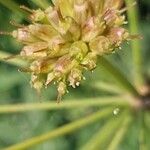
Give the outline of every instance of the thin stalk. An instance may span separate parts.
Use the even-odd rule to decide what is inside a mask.
[[[135,84],[138,87],[143,84],[142,69],[142,59],[141,48],[141,44],[140,40],[136,39],[135,39],[131,41],[131,45],[133,60],[134,69],[133,67]],[[128,9],[127,14],[128,12],[128,17],[130,32],[132,34],[138,34],[139,32],[139,26],[138,13],[138,9],[137,5],[135,6],[134,6],[130,9]],[[127,7],[130,7],[135,1],[136,0],[125,0]]]
[[[26,14],[28,13],[26,13],[20,9],[19,5],[13,0],[0,0],[0,4],[1,4],[10,10],[15,13],[18,13],[16,14],[22,18],[23,18],[28,15]]]
[[[26,62],[21,59],[16,57],[17,58],[14,58],[6,60],[6,58],[13,56],[12,55],[6,52],[0,51],[0,61],[10,64],[21,67],[25,67],[27,65]]]
[[[101,106],[111,105],[116,107],[117,106],[128,106],[129,104],[129,102],[121,97],[100,97],[102,98],[85,99],[79,100],[81,101],[77,100],[64,101],[59,104],[58,104],[54,101],[55,102],[39,103],[22,104],[8,105],[0,105],[0,114],[13,113],[23,112],[37,110],[35,111],[46,110],[51,110],[68,109],[84,107]]]
[[[144,112],[142,111],[140,112],[139,113],[139,125],[140,123],[139,128],[139,150],[149,150],[145,147],[147,147],[146,144],[145,133],[144,129],[145,130],[144,114]]]
[[[53,139],[70,133],[75,131],[83,127],[88,125],[89,124],[93,123],[100,119],[104,118],[112,113],[112,109],[110,108],[106,108],[108,109],[105,109],[101,111],[99,111],[91,115],[78,120],[63,126],[58,128],[54,130],[39,136],[35,137],[34,137],[23,142],[10,147],[3,149],[6,150],[23,150],[31,147],[38,144],[45,142],[45,141]]]
[[[125,134],[131,121],[131,119],[128,115],[122,123],[122,125],[120,125],[120,127],[117,131],[114,138],[112,140],[107,149],[108,150],[116,150],[124,137]]]
[[[138,97],[139,95],[138,91],[137,90],[133,85],[123,73],[115,66],[109,62],[106,58],[102,57],[100,59],[101,68],[102,66],[106,71],[110,73],[118,83],[118,84],[128,92],[134,96]]]
[[[40,0],[32,0],[32,2],[36,4],[38,6],[44,9],[45,9],[50,6],[50,2],[49,2],[46,0],[38,1]]]
[[[121,95],[125,92],[117,86],[112,83],[108,82],[109,83],[101,81],[100,82],[96,82],[91,85],[92,87],[98,89],[106,91],[112,93]]]
[[[128,114],[124,112],[122,114],[118,114],[118,116],[112,117],[113,118],[109,120],[103,127],[99,129],[95,135],[90,139],[91,140],[87,142],[87,144],[82,147],[81,150],[88,150],[86,149],[92,150],[105,149],[104,147],[109,143],[107,143],[112,137],[113,135],[114,137],[114,132],[118,132],[116,130],[126,116]]]

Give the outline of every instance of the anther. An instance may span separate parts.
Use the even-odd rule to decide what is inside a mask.
[[[12,32],[2,31],[0,31],[0,35],[7,35],[12,36]]]

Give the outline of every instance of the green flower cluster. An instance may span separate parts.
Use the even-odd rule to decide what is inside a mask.
[[[31,83],[34,88],[40,91],[43,86],[47,87],[51,82],[57,83],[58,96],[57,100],[60,101],[62,96],[67,92],[67,85],[71,86],[74,88],[80,85],[81,80],[84,79],[83,72],[85,70],[89,70],[91,71],[96,68],[97,58],[99,56],[112,53],[116,48],[120,48],[122,42],[129,39],[129,35],[126,29],[121,26],[126,23],[125,18],[123,14],[124,10],[120,10],[122,4],[122,0],[53,0],[53,6],[49,6],[46,10],[37,9],[39,10],[27,10],[31,12],[30,16],[31,24],[27,26],[20,26],[17,30],[13,31],[12,35],[20,42],[24,44],[20,54],[23,57],[29,62],[29,72],[31,72]]]

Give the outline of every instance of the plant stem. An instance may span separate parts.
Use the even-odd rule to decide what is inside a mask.
[[[16,57],[17,58],[14,58],[6,60],[5,59],[9,57],[14,56],[6,52],[0,51],[0,61],[10,64],[21,67],[24,67],[28,64],[24,62],[26,61],[23,61],[23,60]]]
[[[121,87],[122,87],[132,95],[138,97],[140,96],[137,90],[133,85],[120,70],[115,66],[109,62],[106,58],[102,57],[100,59],[101,68],[102,67],[108,72],[111,74]]]
[[[89,99],[85,99],[78,101],[80,100],[75,100],[60,102],[62,103],[58,104],[54,101],[55,102],[39,103],[22,104],[8,105],[0,105],[0,114],[7,113],[15,113],[28,111],[39,110],[53,110],[64,109],[69,109],[81,107],[85,107],[100,106],[104,106],[108,105],[117,106],[115,105],[122,106],[128,106],[129,104],[129,102],[121,97],[114,97],[110,96],[112,97],[105,97]]]
[[[146,145],[145,132],[145,125],[144,122],[145,124],[144,120],[145,122],[144,117],[144,111],[140,111],[139,114],[139,150],[147,150]]]
[[[22,18],[25,18],[23,17],[27,16],[27,12],[26,14],[23,10],[20,9],[18,4],[14,1],[13,0],[9,0],[5,1],[6,0],[0,0],[0,4],[1,4],[7,8],[15,13],[18,13],[16,14]]]
[[[100,81],[98,82],[96,82],[91,85],[92,87],[98,89],[109,92],[110,93],[112,93],[121,95],[125,92],[117,86],[112,83],[108,82]]]
[[[33,3],[44,9],[45,9],[50,6],[50,2],[49,2],[46,0],[38,1],[40,0],[32,0]]]
[[[134,66],[133,71],[134,75],[135,85],[138,87],[143,84],[142,69],[142,62],[141,45],[140,40],[136,39],[135,39],[131,41],[132,54],[133,58],[133,64]],[[138,5],[134,6],[127,11],[128,15],[129,25],[131,35],[132,34],[138,34],[139,32],[139,28],[138,24],[139,26],[138,15],[138,10],[137,6]],[[126,2],[127,7],[129,7],[136,1],[134,0],[125,0]]]
[[[121,142],[126,132],[131,121],[131,119],[128,115],[123,122],[122,123],[122,124],[116,133],[115,137],[113,138],[110,144],[107,149],[108,150],[116,150]]]
[[[91,115],[78,120],[63,126],[58,128],[54,130],[44,134],[27,140],[23,142],[7,148],[4,149],[7,150],[21,150],[29,148],[32,146],[36,145],[48,140],[68,134],[71,132],[73,132],[83,127],[88,125],[89,124],[93,123],[98,120],[103,118],[111,114],[113,109],[109,108],[105,109],[101,111],[99,111]]]
[[[107,147],[105,146],[109,143],[107,143],[112,137],[113,135],[114,137],[114,131],[115,133],[117,128],[125,118],[127,114],[127,113],[124,112],[124,113],[120,115],[119,113],[117,117],[112,117],[112,119],[110,119],[106,124],[105,123],[103,127],[99,129],[95,135],[90,139],[91,140],[87,142],[87,144],[82,147],[81,150],[87,150],[87,149],[91,150],[106,149],[103,147]]]

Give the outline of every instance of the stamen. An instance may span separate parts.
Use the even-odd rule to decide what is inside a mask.
[[[30,13],[33,13],[34,11],[27,7],[23,5],[21,5],[20,8]]]
[[[20,28],[24,28],[26,26],[16,23],[16,22],[12,20],[11,22],[10,20],[10,24],[16,27]]]
[[[0,35],[7,35],[12,36],[12,32],[2,31],[0,31]]]
[[[128,37],[131,39],[139,39],[139,40],[143,39],[143,36],[142,36],[138,34],[133,34]]]

